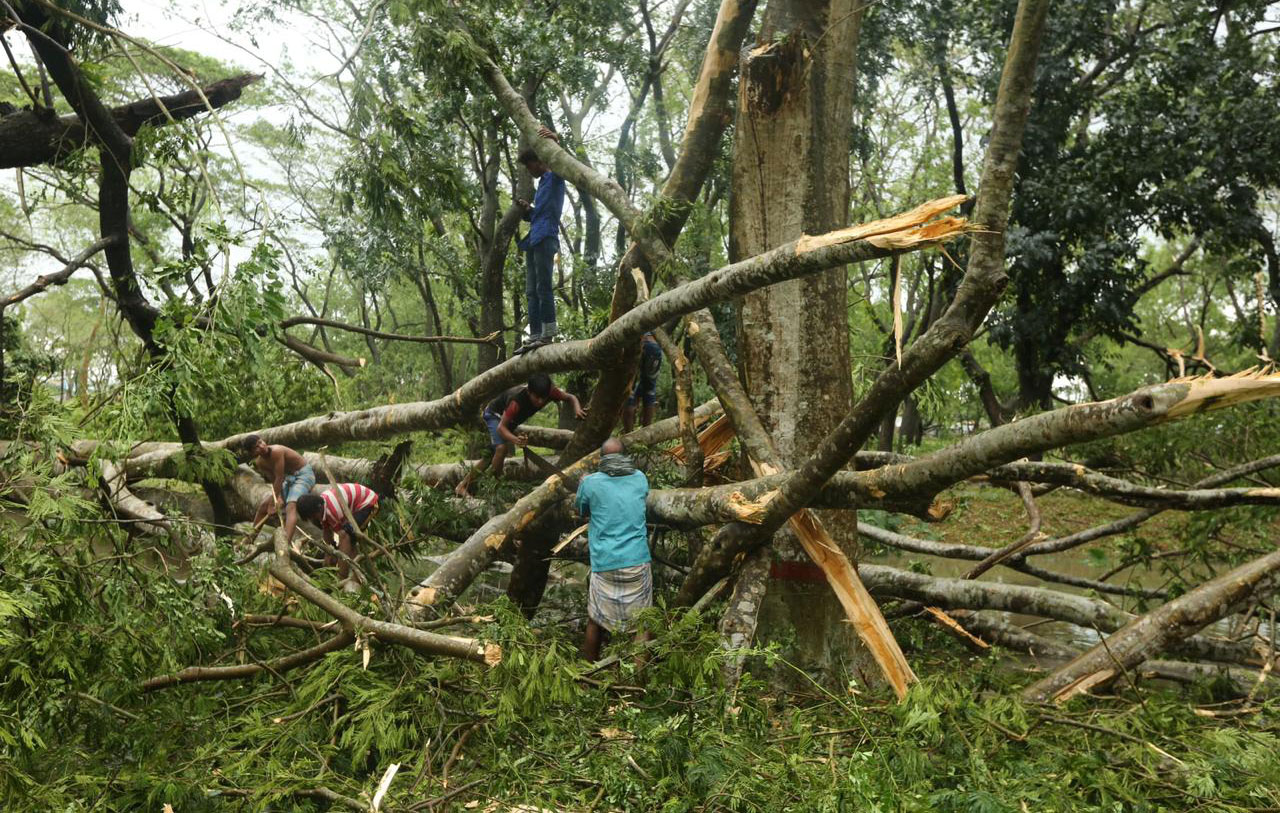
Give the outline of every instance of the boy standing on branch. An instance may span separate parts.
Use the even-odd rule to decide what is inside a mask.
[[[486,406],[482,417],[489,431],[492,450],[491,460],[483,462],[464,477],[454,491],[459,496],[466,496],[474,478],[492,465],[495,477],[501,478],[505,459],[517,446],[524,447],[528,442],[527,436],[515,434],[514,429],[536,414],[549,401],[568,402],[573,409],[575,416],[581,420],[587,416],[575,395],[558,390],[546,373],[536,373],[529,378],[526,386],[514,387],[501,394]]]
[[[565,180],[551,171],[531,147],[520,154],[518,160],[538,182],[533,204],[520,198],[515,202],[524,209],[524,219],[530,222],[530,231],[517,245],[526,255],[526,295],[529,325],[529,336],[523,345],[514,352],[518,354],[550,343],[557,334],[556,313],[553,284],[554,259],[559,249],[558,238],[561,214],[565,196]],[[543,126],[539,132],[540,137],[559,142],[559,136]]]

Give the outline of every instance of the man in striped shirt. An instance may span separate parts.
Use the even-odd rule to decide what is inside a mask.
[[[349,591],[358,590],[358,583],[348,579],[349,571],[348,559],[355,557],[354,539],[358,529],[362,532],[378,508],[378,495],[371,489],[363,485],[354,483],[341,483],[330,488],[321,495],[306,494],[297,501],[298,518],[307,520],[320,527],[326,544],[332,549],[337,536],[337,547],[346,557],[337,561],[338,577],[343,580],[343,588]],[[326,564],[333,564],[332,557],[326,556]],[[348,519],[348,510],[355,526]]]

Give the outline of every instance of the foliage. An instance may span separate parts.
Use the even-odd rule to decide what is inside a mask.
[[[477,798],[546,806],[668,810],[991,810],[1108,808],[1155,810],[1205,803],[1226,807],[1274,804],[1277,784],[1270,700],[1261,713],[1228,727],[1194,714],[1188,704],[1206,694],[1149,693],[1141,707],[1100,700],[1056,712],[1023,706],[1009,697],[1023,677],[989,660],[972,660],[932,632],[916,643],[933,654],[916,665],[927,677],[903,705],[887,706],[866,695],[809,688],[787,691],[751,681],[729,696],[717,681],[722,656],[716,636],[696,616],[653,614],[659,642],[641,671],[625,658],[618,672],[585,677],[572,640],[554,628],[534,629],[506,605],[482,608],[497,618],[479,633],[504,645],[505,661],[493,670],[376,647],[366,670],[358,653],[346,649],[297,674],[139,695],[128,685],[149,670],[171,668],[157,652],[210,653],[234,640],[250,654],[309,644],[309,632],[232,629],[217,600],[209,613],[191,613],[192,598],[216,582],[242,611],[273,609],[251,582],[214,568],[180,586],[163,587],[156,573],[117,562],[147,588],[140,603],[113,592],[88,601],[72,556],[31,548],[8,557],[0,607],[6,620],[5,707],[16,713],[3,727],[5,795],[9,809],[82,809],[94,797],[109,810],[170,805],[186,810],[213,810],[248,795],[250,809],[323,809],[326,804],[303,795],[322,787],[356,800],[370,792],[390,762],[402,764],[385,804],[397,810],[454,792],[455,805]],[[176,612],[164,625],[149,619],[159,610]],[[111,670],[86,669],[91,659],[113,665]],[[85,761],[87,748],[111,758]]]

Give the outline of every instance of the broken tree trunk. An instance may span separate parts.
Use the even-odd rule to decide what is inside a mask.
[[[765,543],[792,514],[804,507],[815,494],[866,442],[887,410],[894,407],[957,354],[972,337],[1008,283],[1004,268],[1004,228],[1007,222],[1014,175],[1031,102],[1039,51],[1049,0],[1020,0],[996,102],[990,146],[986,155],[976,209],[978,222],[985,228],[974,235],[969,265],[950,305],[908,349],[899,362],[885,369],[835,430],[831,432],[782,487],[778,498],[772,503],[770,516],[758,529],[738,522],[723,527],[708,546],[681,591],[698,593],[721,576],[740,553]]]
[[[874,601],[863,587],[851,563],[811,512],[803,510],[791,517],[791,528],[803,549],[822,570],[859,637],[875,659],[887,681],[901,700],[916,678]],[[778,473],[778,453],[733,370],[709,312],[702,310],[691,315],[688,328],[700,360],[746,450],[756,474],[772,475]],[[752,600],[731,604],[729,614],[741,615],[747,610],[758,613],[764,590],[764,579],[758,568],[752,570],[753,581],[743,588]],[[710,587],[709,581],[691,596],[689,588],[691,579],[687,578],[677,598],[678,603],[691,604]],[[742,633],[755,628],[754,618],[736,618],[724,622],[731,632]],[[736,672],[728,676],[736,683]]]
[[[502,553],[509,553],[514,537],[533,525],[542,513],[574,494],[578,482],[599,460],[598,452],[583,458],[560,473],[552,475],[532,491],[520,499],[506,512],[493,517],[452,552],[434,572],[411,590],[406,604],[411,616],[422,616],[449,606]]]
[[[1208,625],[1234,612],[1250,598],[1274,588],[1280,579],[1280,550],[1243,565],[1136,619],[1098,645],[1023,691],[1025,700],[1063,702],[1071,697],[1108,684],[1155,653],[1194,634]]]
[[[434,401],[405,403],[313,417],[256,431],[267,443],[279,443],[298,448],[315,448],[344,441],[382,439],[411,432],[445,428],[472,419],[487,398],[508,387],[522,383],[534,372],[554,372],[596,367],[627,346],[638,343],[643,333],[695,310],[786,279],[812,274],[833,266],[886,257],[896,252],[922,250],[957,238],[972,230],[963,218],[947,217],[933,218],[962,201],[954,196],[922,205],[902,215],[849,229],[794,241],[759,256],[726,266],[647,301],[613,322],[592,339],[558,343],[505,362],[474,377],[453,393]],[[248,432],[226,438],[213,444],[224,449],[243,441]]]

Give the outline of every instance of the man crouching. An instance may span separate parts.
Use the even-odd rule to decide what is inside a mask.
[[[625,631],[632,626],[635,614],[652,605],[651,559],[647,537],[646,516],[647,478],[624,453],[623,443],[615,437],[602,444],[598,471],[582,479],[577,491],[576,506],[580,515],[589,519],[589,551],[591,571],[588,601],[588,621],[583,648],[584,657],[596,661],[606,634]],[[652,637],[644,634],[637,640]]]

